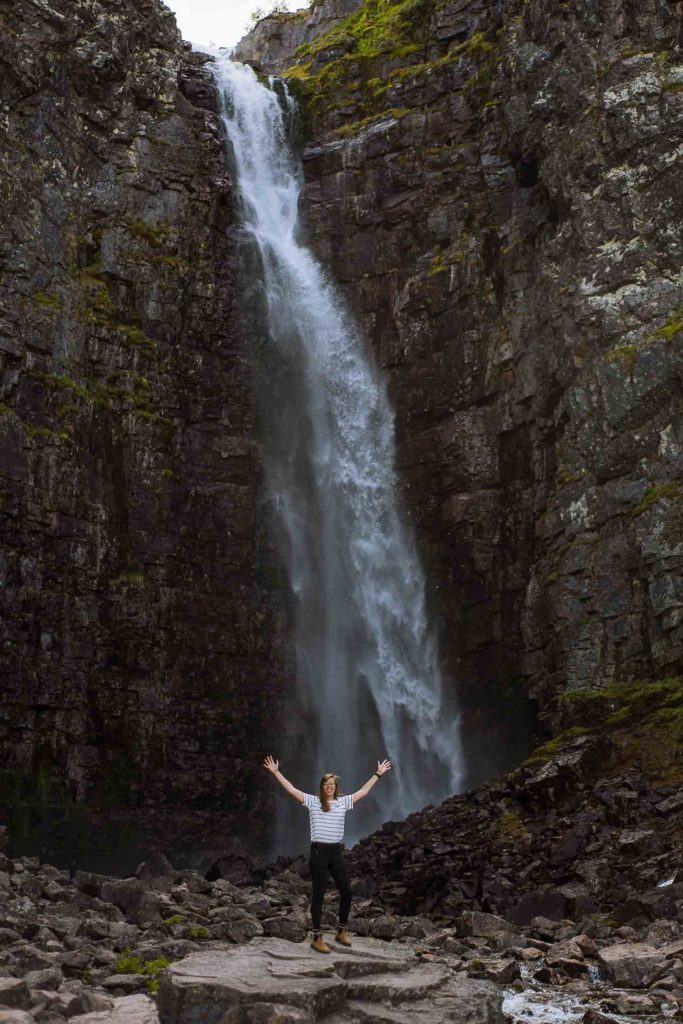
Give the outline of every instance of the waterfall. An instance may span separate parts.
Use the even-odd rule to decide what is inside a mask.
[[[303,173],[288,140],[295,105],[282,83],[261,84],[252,69],[219,56],[214,68],[237,187],[241,225],[257,258],[267,328],[256,372],[263,421],[266,486],[275,515],[294,606],[299,721],[291,721],[282,749],[273,751],[285,775],[299,788],[315,793],[323,770],[340,773],[345,793],[357,789],[372,773],[378,759],[391,758],[394,768],[347,819],[347,839],[352,842],[390,818],[400,817],[457,791],[462,775],[457,714],[442,682],[436,640],[427,617],[424,576],[399,497],[394,464],[393,418],[384,382],[365,353],[361,332],[339,292],[299,237],[297,208]],[[286,808],[300,838],[306,831],[293,806]]]

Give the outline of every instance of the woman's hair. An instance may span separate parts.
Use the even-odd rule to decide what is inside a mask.
[[[333,799],[335,799],[342,794],[341,793],[338,777],[333,773],[325,773],[321,779],[319,787],[319,796],[322,810],[326,812],[330,810],[330,807],[327,795],[324,790],[325,783],[331,779],[333,779],[335,783],[335,789]]]

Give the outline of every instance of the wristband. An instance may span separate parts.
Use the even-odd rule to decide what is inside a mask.
[[[375,777],[380,780],[381,776],[378,772],[374,772]]]

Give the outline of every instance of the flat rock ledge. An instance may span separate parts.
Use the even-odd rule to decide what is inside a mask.
[[[458,976],[442,965],[419,963],[411,949],[391,946],[378,940],[356,939],[351,950],[334,944],[331,955],[317,954],[306,945],[273,938],[257,938],[246,946],[200,951],[169,967],[162,978],[157,1003],[160,1024],[312,1024],[321,1020],[329,1024],[354,1024],[359,1021],[380,1024],[503,1024],[501,992],[492,982]],[[120,1024],[112,1014],[110,1024]]]

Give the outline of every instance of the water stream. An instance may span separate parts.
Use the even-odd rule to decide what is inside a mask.
[[[387,821],[440,800],[459,789],[462,771],[457,714],[444,686],[435,634],[428,620],[424,576],[398,491],[394,463],[394,424],[385,384],[366,353],[362,335],[339,291],[301,238],[297,205],[304,175],[290,143],[290,127],[295,121],[295,105],[282,83],[261,84],[251,68],[218,56],[214,69],[238,194],[239,216],[251,261],[259,267],[257,290],[266,324],[255,373],[263,426],[266,486],[292,594],[297,664],[296,719],[291,720],[279,755],[283,772],[297,787],[315,792],[322,771],[339,772],[346,792],[354,790],[370,776],[378,759],[391,757],[395,769],[347,821],[347,840],[351,842]],[[306,829],[294,805],[286,817],[301,839]]]

